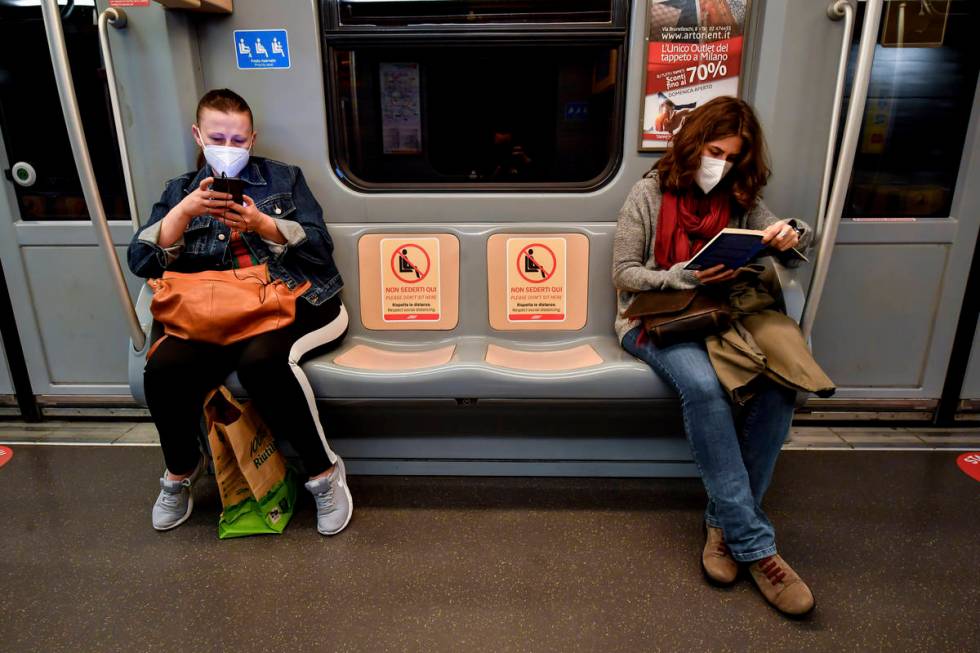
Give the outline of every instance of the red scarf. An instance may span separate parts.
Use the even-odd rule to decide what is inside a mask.
[[[654,255],[657,266],[662,269],[668,269],[675,264],[689,260],[712,238],[729,224],[731,209],[728,195],[724,193],[716,193],[705,196],[689,192],[679,196],[666,191],[663,195],[654,246]]]

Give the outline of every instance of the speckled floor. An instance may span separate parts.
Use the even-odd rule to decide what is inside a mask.
[[[767,507],[780,532],[780,551],[811,584],[819,602],[815,614],[801,623],[784,619],[768,607],[746,579],[727,591],[706,586],[698,570],[703,493],[697,480],[632,480],[351,477],[357,511],[347,531],[331,540],[315,535],[312,503],[305,498],[284,536],[217,541],[215,526],[220,506],[211,478],[197,486],[195,513],[184,526],[162,534],[150,529],[149,512],[161,466],[159,450],[152,447],[14,446],[14,458],[0,472],[0,650],[6,651],[444,651],[975,651],[980,633],[980,485],[955,468],[956,452],[784,451]]]

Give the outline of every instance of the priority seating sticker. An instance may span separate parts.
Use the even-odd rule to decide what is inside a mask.
[[[242,70],[255,69],[289,69],[291,65],[288,42],[288,35],[286,29],[266,29],[264,30],[235,30],[233,40],[236,53],[236,61],[238,69]]]
[[[4,446],[0,446],[0,467],[2,467],[13,458],[13,451],[8,447]]]
[[[980,481],[980,450],[973,452],[967,452],[960,455],[957,460],[958,467],[965,473],[976,481]]]
[[[417,237],[403,239],[387,238],[380,240],[382,297],[382,314],[384,322],[427,321],[439,321],[441,317],[441,291],[439,238]]]

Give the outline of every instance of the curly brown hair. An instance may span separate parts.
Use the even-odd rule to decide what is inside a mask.
[[[768,151],[760,124],[752,108],[747,102],[731,96],[720,96],[691,111],[678,132],[671,138],[671,146],[651,170],[658,172],[662,192],[684,193],[689,190],[694,182],[695,175],[701,164],[702,152],[706,143],[734,136],[740,136],[742,140],[742,149],[733,162],[733,169],[722,181],[718,188],[728,191],[739,205],[748,209],[758,200],[770,174]]]

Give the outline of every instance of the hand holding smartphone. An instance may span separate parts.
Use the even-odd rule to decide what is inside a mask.
[[[240,205],[242,204],[245,181],[239,178],[220,177],[216,177],[211,185],[211,189],[216,192],[222,192],[232,194],[232,201]]]

